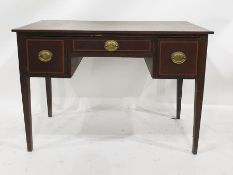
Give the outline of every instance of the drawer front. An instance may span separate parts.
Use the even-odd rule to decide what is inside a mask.
[[[150,53],[151,51],[151,40],[131,39],[110,39],[112,38],[106,39],[98,39],[88,38],[84,39],[80,38],[81,39],[74,39],[72,43],[73,43],[73,51],[78,52],[100,52],[105,53],[112,52],[110,53],[119,52],[117,53],[121,52],[125,53],[126,52],[143,52]]]
[[[199,43],[198,39],[195,40],[191,39],[184,39],[180,40],[170,39],[161,39],[159,42],[159,74],[162,75],[167,76],[165,75],[174,76],[180,76],[178,75],[185,76],[195,76],[197,73],[198,53],[198,49]]]
[[[29,73],[48,73],[63,74],[64,72],[64,40],[52,39],[28,39],[26,40],[27,58],[27,65]]]

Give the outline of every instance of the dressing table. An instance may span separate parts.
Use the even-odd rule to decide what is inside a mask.
[[[61,20],[44,20],[11,30],[17,33],[18,54],[21,88],[26,135],[27,145],[27,150],[32,152],[33,148],[31,107],[30,86],[30,77],[44,77],[46,82],[48,116],[52,118],[52,89],[51,78],[71,78],[81,61],[87,57],[125,57],[144,58],[146,64],[153,79],[177,79],[177,109],[176,118],[180,120],[182,89],[183,79],[195,79],[195,85],[194,115],[193,132],[193,140],[192,153],[197,154],[199,135],[201,116],[204,86],[207,48],[208,35],[215,33],[213,32],[188,22],[176,21],[166,21],[162,22],[150,21],[83,21]]]

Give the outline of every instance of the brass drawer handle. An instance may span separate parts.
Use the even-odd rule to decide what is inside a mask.
[[[110,51],[114,51],[118,50],[119,46],[118,42],[114,40],[108,40],[106,41],[105,42],[104,47],[106,50],[112,52]]]
[[[53,57],[53,53],[51,51],[47,50],[41,50],[38,55],[38,59],[43,62],[45,63],[51,61]]]
[[[178,52],[173,52],[171,55],[171,59],[173,63],[178,64],[182,64],[186,61],[186,57],[185,53],[184,53],[180,51],[176,51]]]

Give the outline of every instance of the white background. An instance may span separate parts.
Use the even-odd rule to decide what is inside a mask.
[[[68,162],[85,168],[76,168],[71,174],[76,171],[83,174],[94,174],[98,171],[102,174],[141,174],[143,168],[147,168],[146,174],[162,173],[166,174],[165,167],[156,169],[153,164],[152,153],[155,148],[149,142],[150,148],[141,144],[132,147],[131,139],[143,134],[148,138],[148,131],[152,141],[159,138],[151,135],[160,134],[162,140],[167,130],[161,126],[170,128],[169,141],[169,145],[178,141],[183,135],[187,135],[189,142],[185,144],[181,142],[179,149],[173,152],[174,147],[161,147],[157,156],[166,157],[162,162],[173,167],[172,172],[178,174],[184,172],[188,173],[188,169],[177,170],[173,163],[177,161],[190,162],[195,164],[192,170],[193,173],[205,174],[216,173],[229,173],[230,168],[227,163],[233,160],[232,158],[218,157],[218,159],[226,162],[218,171],[212,171],[211,166],[205,170],[199,164],[209,165],[210,158],[222,154],[220,144],[212,144],[226,141],[229,151],[232,150],[232,130],[230,126],[233,101],[233,41],[232,37],[233,25],[233,0],[214,1],[210,0],[126,0],[122,1],[104,0],[42,0],[38,1],[28,0],[16,0],[8,1],[0,0],[0,7],[0,93],[0,152],[2,147],[5,156],[0,156],[0,166],[4,174],[12,174],[14,169],[22,174],[32,172],[37,169],[38,162],[42,161],[45,154],[51,154],[46,164],[52,163],[59,151],[72,151],[68,154],[62,154],[57,164],[53,164],[47,167],[48,172],[61,173],[67,169],[54,169],[50,172],[49,168],[58,166],[62,162]],[[24,134],[17,54],[16,36],[10,29],[45,19],[106,20],[122,20],[171,21],[176,20],[181,21],[185,20],[215,31],[215,35],[210,35],[209,40],[203,117],[207,116],[202,123],[207,122],[215,133],[209,132],[207,124],[203,130],[207,140],[212,137],[212,141],[206,143],[206,148],[200,149],[203,157],[198,163],[189,155],[191,146],[194,85],[194,80],[185,80],[183,90],[183,105],[186,113],[182,111],[183,118],[180,124],[175,124],[169,118],[175,114],[176,90],[176,80],[152,80],[143,59],[121,58],[87,58],[83,60],[72,79],[53,79],[53,93],[54,119],[46,119],[46,109],[45,86],[43,79],[33,78],[31,82],[32,100],[33,126],[35,137],[35,151],[29,156],[25,151]],[[101,139],[101,144],[107,140],[107,145],[102,145],[101,149],[87,147],[81,152],[68,147],[77,142],[76,148],[82,140],[84,145],[90,142],[98,145]],[[126,136],[132,136],[127,141],[127,137],[120,140],[101,138],[106,135],[120,136],[122,127],[126,132]],[[100,152],[105,159],[106,165],[91,155]],[[139,128],[134,126],[144,121],[147,115],[146,121],[152,125]],[[184,129],[188,133],[179,135],[173,135],[177,131],[176,127]],[[75,136],[72,140],[60,138],[65,134]],[[121,149],[115,155],[113,151],[117,143]],[[207,150],[212,145],[219,154]],[[81,136],[91,134],[91,141]],[[173,161],[169,158],[173,154],[179,158]],[[63,148],[58,146],[63,142],[69,141]],[[136,152],[140,145],[143,151]],[[85,129],[78,131],[74,130],[79,127]],[[84,155],[84,161],[77,158]],[[152,127],[153,133],[146,129]],[[225,154],[233,156],[232,151]],[[27,163],[31,164],[26,172]],[[65,168],[71,169],[67,163]],[[107,171],[106,167],[110,167],[111,171]],[[122,160],[129,158],[127,163]],[[130,149],[131,155],[126,153]],[[77,159],[71,157],[76,154]],[[34,164],[29,160],[36,160]],[[45,172],[35,171],[39,174]],[[154,121],[157,116],[159,121]],[[216,140],[216,134],[220,140]],[[59,141],[53,141],[54,137]],[[51,142],[51,146],[46,144]]]

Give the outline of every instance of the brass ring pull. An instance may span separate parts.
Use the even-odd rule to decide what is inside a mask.
[[[118,50],[119,46],[118,42],[114,40],[109,40],[105,41],[104,47],[106,50],[111,52],[114,51]]]
[[[51,51],[47,50],[41,50],[38,55],[38,59],[43,62],[45,63],[51,61],[53,57],[53,53]]]
[[[171,55],[171,59],[173,63],[178,64],[182,64],[186,61],[186,57],[185,53],[184,53],[180,51],[176,51],[178,52],[173,52]]]

